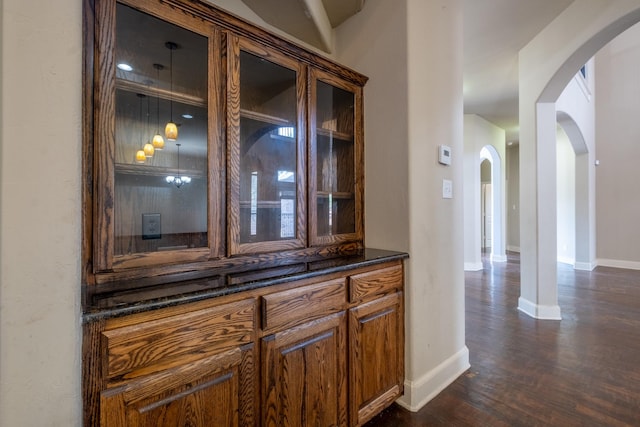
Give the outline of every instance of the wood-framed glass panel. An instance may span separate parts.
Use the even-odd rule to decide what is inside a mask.
[[[229,199],[229,242],[231,255],[254,253],[300,248],[306,246],[305,201],[305,137],[306,129],[304,124],[306,68],[297,61],[254,43],[238,37],[230,37],[230,63],[228,96],[230,172]]]
[[[215,61],[221,50],[221,36],[214,26],[185,13],[178,12],[153,0],[127,1],[97,0],[96,40],[95,133],[94,141],[96,181],[94,210],[98,225],[94,231],[94,271],[103,271],[209,259],[223,254],[224,206],[222,191],[224,171],[222,135],[220,122],[222,69]],[[176,138],[164,131],[167,122],[175,123],[178,130]]]
[[[311,246],[363,240],[363,163],[362,146],[362,88],[319,70],[313,68],[310,72],[310,96],[309,125],[310,129],[309,170],[310,181],[309,186],[310,201],[309,212],[310,242]]]

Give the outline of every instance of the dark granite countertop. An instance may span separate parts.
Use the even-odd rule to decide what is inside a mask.
[[[253,269],[238,273],[228,273],[221,269],[212,270],[213,276],[198,279],[137,288],[129,286],[104,290],[94,286],[83,286],[83,295],[84,307],[83,322],[90,322],[95,320],[137,313],[231,294],[317,276],[381,263],[394,260],[408,258],[408,253],[368,248],[347,256],[300,258],[295,259],[292,264],[262,269]]]

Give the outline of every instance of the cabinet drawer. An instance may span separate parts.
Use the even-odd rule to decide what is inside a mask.
[[[263,330],[281,329],[292,326],[304,321],[310,321],[343,310],[346,302],[345,279],[341,278],[330,281],[274,293],[262,297]]]
[[[255,308],[254,300],[246,300],[233,303],[199,310],[188,313],[131,325],[103,332],[103,347],[107,354],[105,368],[105,376],[110,379],[118,376],[133,377],[197,360],[253,341],[254,337],[254,328]]]
[[[403,273],[401,264],[393,266],[350,276],[349,281],[349,296],[351,302],[362,300],[368,297],[386,293],[392,290],[402,288],[403,280]]]

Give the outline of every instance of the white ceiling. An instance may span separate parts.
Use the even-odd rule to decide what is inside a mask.
[[[506,130],[507,141],[518,141],[518,51],[523,47],[574,0],[463,0],[464,10],[464,107],[466,114],[476,114]]]
[[[575,0],[462,0],[464,12],[464,106],[466,114],[476,114],[506,130],[507,141],[518,141],[518,51]],[[241,0],[267,22],[299,39],[326,51],[331,49],[332,28],[336,27],[366,6],[365,0]]]

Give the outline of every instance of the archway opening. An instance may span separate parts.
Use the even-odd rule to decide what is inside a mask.
[[[505,234],[506,226],[504,222],[505,213],[504,210],[505,203],[503,162],[498,152],[494,146],[490,145],[485,145],[480,152],[480,158],[481,164],[480,171],[481,175],[480,179],[481,187],[481,233],[482,251],[490,252],[490,260],[493,262],[506,262],[505,241]]]

